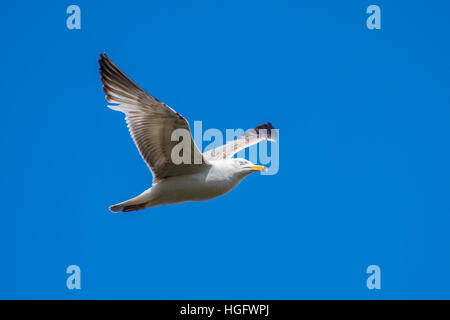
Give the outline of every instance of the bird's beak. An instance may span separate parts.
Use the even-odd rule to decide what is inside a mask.
[[[267,170],[267,168],[261,165],[253,165],[255,166],[251,166],[250,169],[253,171],[258,171],[263,172]]]

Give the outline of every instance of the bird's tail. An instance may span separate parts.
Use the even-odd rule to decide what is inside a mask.
[[[110,211],[115,213],[122,212],[127,212],[141,210],[146,208],[150,206],[148,194],[149,193],[145,192],[144,193],[136,197],[126,201],[110,206],[109,209]]]
[[[129,201],[125,201],[125,202],[110,206],[109,209],[110,211],[115,213],[122,212],[127,212],[140,210],[146,208],[146,204],[145,203],[139,204],[125,204]]]

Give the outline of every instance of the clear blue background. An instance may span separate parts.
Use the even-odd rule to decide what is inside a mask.
[[[45,298],[254,299],[347,298],[369,299],[390,298],[450,298],[450,157],[449,148],[450,126],[450,38],[449,1],[64,1],[6,2],[0,12],[1,52],[1,147],[0,298]],[[139,193],[151,185],[151,176],[131,140],[121,114],[107,109],[99,78],[97,58],[104,51],[141,86],[185,116],[191,122],[202,119],[204,128],[248,128],[269,120],[280,130],[280,172],[273,176],[251,175],[229,194],[211,201],[160,207],[133,214],[111,214],[107,206]],[[374,263],[382,267],[382,290],[372,292],[366,288],[366,267]],[[82,291],[69,291],[66,287],[66,266],[78,264],[82,271]],[[82,30],[66,29],[66,7],[72,3],[81,6]],[[382,12],[382,30],[366,29],[366,7],[378,3]]]

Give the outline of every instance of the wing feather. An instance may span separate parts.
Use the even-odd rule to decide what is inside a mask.
[[[207,165],[207,161],[203,158],[201,153],[195,144],[190,133],[189,125],[184,117],[142,89],[115,65],[106,54],[101,54],[99,62],[102,82],[107,101],[117,105],[109,105],[111,109],[123,112],[126,116],[126,121],[131,135],[142,157],[147,164],[156,180],[163,179],[172,176],[188,174],[197,172]],[[172,132],[177,129],[185,129],[189,133],[191,152],[191,162],[187,163],[175,164],[171,158],[172,148],[180,142],[171,140]],[[193,159],[201,159],[201,163],[196,164]]]
[[[238,152],[253,145],[265,140],[276,142],[276,131],[271,123],[264,123],[254,128],[249,130],[239,137],[232,141],[230,141],[223,145],[216,148],[203,153],[204,158],[210,161],[231,158]]]

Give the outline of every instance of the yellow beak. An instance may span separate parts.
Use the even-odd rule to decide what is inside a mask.
[[[261,165],[253,165],[255,166],[251,166],[250,169],[254,171],[258,171],[262,172],[266,170],[266,167],[265,167]]]

